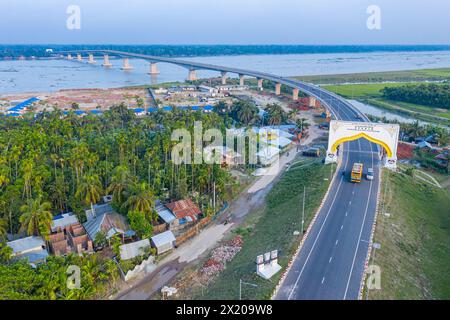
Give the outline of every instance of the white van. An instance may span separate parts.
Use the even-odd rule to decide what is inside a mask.
[[[373,180],[374,176],[373,168],[368,168],[367,174],[366,178],[367,176],[367,180]]]

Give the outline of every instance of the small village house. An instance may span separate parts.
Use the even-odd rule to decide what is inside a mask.
[[[201,211],[198,207],[192,200],[188,198],[188,199],[181,200],[166,204],[166,206],[172,213],[176,218],[174,222],[175,225],[181,225],[198,220]]]
[[[14,259],[27,259],[30,264],[34,266],[37,264],[45,262],[48,255],[46,248],[45,242],[43,238],[38,236],[29,236],[29,237],[18,239],[13,241],[7,242],[7,246],[8,246],[13,250],[12,257]]]
[[[151,241],[152,245],[156,250],[158,255],[171,250],[174,248],[176,239],[172,231],[167,231],[162,233],[161,233],[152,237],[151,236]]]

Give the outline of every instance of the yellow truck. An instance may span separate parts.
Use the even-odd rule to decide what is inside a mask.
[[[354,163],[352,168],[351,175],[351,182],[353,182],[357,183],[361,182],[363,170],[363,164],[361,163]]]

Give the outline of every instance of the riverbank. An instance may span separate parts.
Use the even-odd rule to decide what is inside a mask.
[[[374,235],[374,243],[380,243],[380,249],[372,250],[371,264],[379,266],[381,271],[381,289],[369,291],[368,298],[373,300],[384,299],[450,299],[450,232],[449,234],[450,220],[447,209],[450,204],[450,191],[446,188],[439,188],[421,180],[405,174],[384,170],[381,194],[380,211]]]

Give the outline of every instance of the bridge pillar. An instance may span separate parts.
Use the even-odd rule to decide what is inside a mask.
[[[197,77],[196,70],[192,70],[194,69],[190,70],[189,69],[188,78],[187,80],[190,81],[196,81],[197,79]]]
[[[279,83],[278,82],[275,86],[275,93],[276,95],[280,95],[281,93],[281,84]]]
[[[296,101],[298,100],[299,96],[299,89],[295,88],[293,90],[293,100]]]
[[[105,54],[104,57],[104,61],[102,65],[104,67],[112,67],[112,64],[111,64],[109,59],[109,55]]]
[[[150,70],[149,74],[152,75],[156,75],[160,73],[157,67],[157,64],[153,62],[151,62],[150,65]]]
[[[257,85],[259,90],[262,91],[263,89],[263,79],[257,79]]]
[[[239,82],[240,86],[244,86],[245,85],[244,76],[245,75],[240,74],[239,77]]]
[[[130,65],[129,60],[128,58],[124,58],[123,61],[123,65],[121,69],[122,70],[126,70],[124,71],[131,70],[134,68]]]
[[[311,96],[310,98],[309,96],[309,107],[314,108],[316,105],[316,98]]]
[[[226,85],[227,81],[227,72],[222,71],[221,74],[222,79],[221,81],[222,85]]]
[[[72,60],[73,58],[71,54],[68,54],[67,56],[67,60]]]
[[[82,55],[81,54],[77,54],[77,60],[81,62],[83,59],[82,60]]]
[[[93,54],[89,54],[88,62],[89,64],[93,64],[97,62],[95,61],[94,58]]]

